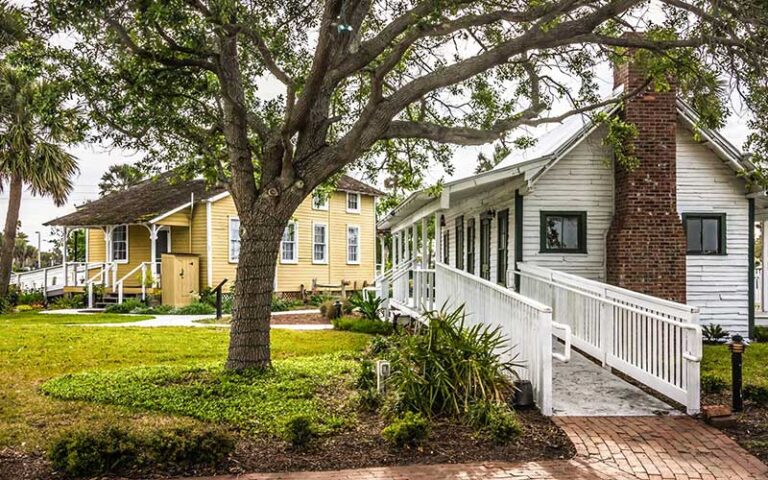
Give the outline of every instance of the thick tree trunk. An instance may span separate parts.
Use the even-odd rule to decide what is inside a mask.
[[[5,222],[2,245],[0,248],[0,297],[7,296],[13,262],[14,252],[23,185],[21,178],[15,174],[11,179],[9,196],[8,209]]]
[[[282,234],[295,209],[290,207],[276,207],[267,197],[258,201],[259,206],[248,212],[240,212],[241,245],[236,277],[227,368],[238,371],[253,368],[266,368],[270,366],[270,334],[271,300],[274,289],[275,271]]]

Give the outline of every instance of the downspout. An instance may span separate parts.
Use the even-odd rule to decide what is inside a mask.
[[[212,262],[213,258],[212,229],[212,204],[209,199],[206,203],[206,256],[207,282],[209,288],[213,288],[213,266]]]
[[[193,191],[191,194],[190,204],[189,223],[188,221],[189,226],[188,228],[189,232],[188,239],[188,250],[191,254],[193,252],[192,247],[192,222],[194,211],[194,201],[195,199]]]
[[[515,252],[514,253],[514,268],[515,274],[514,283],[516,292],[520,291],[521,278],[519,273],[520,269],[518,264],[523,261],[523,197],[519,190],[515,190],[514,205],[515,224],[514,235],[515,236],[514,243]]]
[[[755,253],[755,236],[754,232],[755,224],[755,198],[749,198],[748,201],[748,337],[752,339],[754,334],[755,318],[755,261],[754,257]]]

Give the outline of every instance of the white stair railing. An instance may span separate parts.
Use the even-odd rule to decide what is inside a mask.
[[[697,414],[700,408],[700,364],[702,356],[702,331],[698,324],[699,312],[698,308],[658,298],[569,274],[520,262],[521,293],[552,307],[554,320],[571,328],[575,347],[600,360],[604,366],[614,368],[677,402],[685,405],[689,414]]]
[[[113,262],[114,263],[103,263],[98,267],[98,272],[86,281],[86,286],[88,298],[88,308],[94,308],[94,285],[98,283],[105,287],[105,288],[109,286],[110,274],[113,280],[112,283],[114,286],[114,279],[116,276],[117,264]]]
[[[435,302],[438,307],[455,308],[463,304],[466,315],[465,323],[498,325],[508,340],[508,347],[514,347],[511,355],[517,355],[516,360],[525,366],[517,370],[519,377],[530,381],[539,407],[542,413],[548,416],[552,415],[552,342],[553,326],[564,328],[566,337],[570,335],[568,327],[561,325],[553,325],[551,308],[539,302],[493,283],[449,266],[438,262],[435,269]],[[566,354],[561,359],[566,361],[571,352],[566,347]]]
[[[152,266],[159,262],[143,262],[137,266],[115,282],[113,286],[113,292],[117,291],[118,297],[118,303],[122,304],[124,300],[124,295],[125,281],[130,278],[139,277],[141,292],[141,297],[142,301],[146,299],[147,293],[147,286],[151,277],[153,286],[156,286],[159,279],[152,278]]]

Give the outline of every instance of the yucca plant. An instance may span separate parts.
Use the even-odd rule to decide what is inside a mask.
[[[500,327],[479,323],[472,325],[465,324],[465,314],[463,306],[447,312],[444,305],[441,310],[427,313],[425,317],[427,326],[414,334],[403,334],[395,339],[396,345],[390,350],[393,372],[389,385],[394,397],[394,407],[401,411],[417,411],[428,417],[443,416],[458,418],[463,417],[478,402],[503,403],[513,391],[513,381],[518,377],[516,369],[522,367],[511,352],[514,347],[510,347]]]
[[[358,310],[362,317],[369,320],[381,320],[381,316],[382,306],[384,299],[376,296],[374,291],[364,291],[364,294],[356,293],[350,298],[351,305]]]

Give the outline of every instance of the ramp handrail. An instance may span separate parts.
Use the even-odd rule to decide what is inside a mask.
[[[508,340],[508,346],[512,346],[519,362],[523,363],[525,367],[517,370],[518,376],[531,382],[538,405],[543,414],[548,416],[552,414],[552,335],[553,331],[552,310],[549,306],[491,282],[441,263],[437,261],[435,269],[435,301],[438,306],[457,307],[463,303],[466,314],[465,322],[471,324],[481,323],[499,326]]]
[[[602,361],[604,366],[614,368],[670,398],[685,405],[689,414],[697,414],[700,407],[700,363],[702,356],[702,329],[698,324],[699,310],[695,307],[662,299],[539,266],[520,263],[518,267],[521,278],[521,293],[552,306],[554,321],[571,327],[573,346]]]

